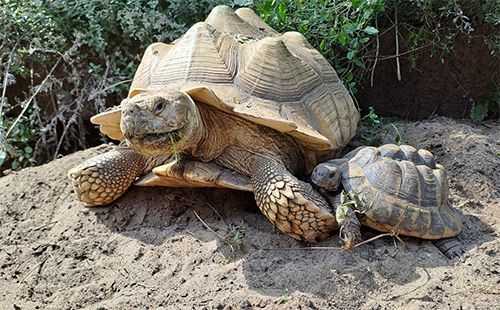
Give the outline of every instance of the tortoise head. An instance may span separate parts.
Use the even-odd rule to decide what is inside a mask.
[[[163,91],[165,92],[147,93],[143,93],[122,101],[122,115],[120,125],[121,130],[126,139],[128,145],[132,147],[136,152],[146,156],[169,155],[175,155],[182,153],[191,148],[195,148],[203,129],[202,124],[201,117],[197,107],[193,100],[185,93],[177,91]]]
[[[312,183],[321,188],[327,191],[335,192],[339,189],[341,182],[341,172],[338,165],[332,161],[328,161],[317,165],[314,169],[310,177]]]

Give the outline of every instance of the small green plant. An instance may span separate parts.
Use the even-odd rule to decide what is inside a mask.
[[[392,123],[388,123],[384,124],[383,119],[377,115],[373,107],[369,107],[369,113],[363,117],[362,117],[358,125],[358,130],[354,140],[358,140],[361,144],[371,146],[378,146],[382,144],[382,137],[388,134],[392,131],[394,132],[394,143],[398,145],[407,144],[407,142],[402,136],[400,130],[399,125]]]
[[[183,137],[181,132],[175,131],[173,132],[169,132],[167,133],[167,137],[172,147],[172,151],[174,158],[174,160],[178,162],[179,161],[181,160],[181,155],[178,149],[177,145],[177,141],[179,141]]]
[[[241,227],[237,225],[231,224],[230,226],[230,230],[228,234],[225,238],[226,242],[230,243],[236,250],[241,250],[245,242],[245,231]]]
[[[286,288],[283,293],[275,302],[277,304],[283,304],[287,302],[289,298],[289,290]]]
[[[340,195],[340,202],[336,210],[336,220],[341,221],[348,219],[349,209],[352,208],[357,212],[364,212],[365,206],[365,198],[361,194],[352,192],[346,193],[343,189]]]
[[[395,133],[394,142],[398,145],[408,144],[407,140],[405,140],[402,136],[400,132],[400,127],[398,124],[390,123],[390,128],[388,128],[386,129],[386,133],[389,133],[391,127]]]
[[[24,115],[12,130],[9,139],[0,146],[0,166],[1,166],[8,162],[10,168],[14,170],[34,165],[36,162],[34,156],[34,146],[36,145],[37,137],[37,130],[35,116],[30,109],[25,117]],[[3,129],[11,127],[15,121],[12,119],[8,118],[2,120],[0,124]]]
[[[476,105],[472,108],[470,113],[470,117],[473,121],[478,122],[485,120],[487,118],[493,118],[497,117],[498,119],[498,114],[500,110],[500,83],[494,83],[494,87],[492,91],[489,95],[484,102]]]
[[[363,145],[373,146],[377,146],[381,144],[381,139],[383,131],[382,129],[381,118],[375,112],[374,107],[369,107],[369,113],[363,117],[361,119],[358,125],[358,131],[355,138],[359,140]]]

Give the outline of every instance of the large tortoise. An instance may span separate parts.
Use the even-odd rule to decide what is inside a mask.
[[[452,207],[448,198],[448,185],[444,166],[435,163],[434,154],[422,149],[418,150],[411,146],[389,144],[378,147],[359,147],[341,158],[327,161],[316,166],[311,176],[312,183],[318,186],[325,196],[330,196],[333,207],[339,208],[342,194],[337,194],[340,186],[352,196],[357,194],[359,203],[345,204],[345,210],[337,211],[337,219],[341,227],[341,236],[349,248],[360,239],[360,219],[363,224],[380,231],[432,240],[443,239],[435,244],[450,258],[460,255],[462,250],[458,241],[454,239],[445,239],[457,236],[462,228],[462,220],[459,212]]]
[[[139,176],[144,175],[136,184],[143,185],[224,187],[254,192],[259,209],[277,228],[297,239],[313,242],[327,238],[330,231],[338,227],[327,201],[307,183],[297,179],[310,173],[318,161],[332,158],[338,154],[355,133],[359,116],[350,96],[330,64],[298,32],[288,32],[280,35],[267,25],[251,10],[246,8],[233,11],[228,6],[218,6],[212,10],[206,21],[194,25],[172,45],[157,43],[148,47],[135,75],[128,97],[117,107],[93,117],[92,122],[99,125],[102,132],[112,138],[127,142],[109,152],[90,159],[68,173],[73,181],[77,198],[88,205],[101,205],[109,203],[120,197]]]

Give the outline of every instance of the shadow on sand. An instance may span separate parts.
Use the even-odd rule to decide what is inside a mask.
[[[181,235],[191,234],[203,243],[217,241],[217,250],[232,261],[240,264],[248,286],[259,293],[277,297],[297,291],[323,296],[333,294],[342,286],[347,286],[360,291],[375,290],[388,283],[401,285],[414,282],[415,286],[424,285],[430,278],[427,269],[446,265],[450,262],[431,242],[403,236],[404,245],[388,236],[359,247],[348,253],[338,250],[339,241],[336,235],[327,241],[321,242],[316,246],[332,248],[319,250],[306,249],[306,244],[294,240],[276,231],[266,219],[260,214],[251,194],[228,190],[197,189],[145,188],[132,188],[125,196],[108,207],[93,208],[98,220],[102,222],[111,230],[138,240],[143,243],[159,246],[168,240],[175,240]],[[491,227],[473,215],[463,214],[464,228],[460,236],[466,251],[483,243],[494,239]],[[240,244],[231,243],[235,230],[244,233]],[[365,228],[362,235],[365,239],[375,236],[377,232]]]

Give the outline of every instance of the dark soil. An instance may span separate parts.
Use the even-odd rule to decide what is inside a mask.
[[[362,109],[366,111],[371,105],[379,115],[396,116],[407,119],[417,119],[428,118],[432,115],[440,115],[455,118],[468,118],[472,107],[483,102],[491,93],[494,87],[494,81],[500,81],[500,58],[491,56],[489,47],[484,43],[483,35],[488,34],[486,29],[478,28],[473,32],[474,36],[470,39],[463,36],[459,37],[451,54],[444,55],[444,63],[441,62],[441,51],[438,50],[434,56],[430,58],[430,49],[419,50],[419,56],[416,62],[416,68],[411,69],[409,61],[406,57],[400,57],[401,69],[401,82],[397,78],[396,58],[379,61],[375,69],[373,87],[370,87],[369,76],[365,87],[356,95]],[[394,31],[390,32],[381,37],[380,44],[380,56],[395,55]],[[407,50],[402,46],[399,53],[403,53]]]

